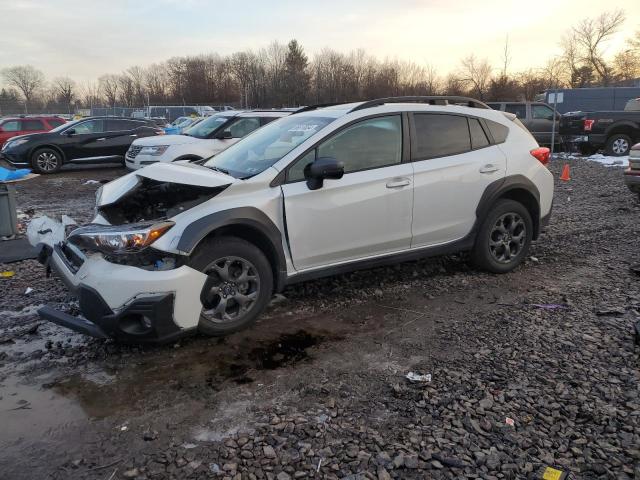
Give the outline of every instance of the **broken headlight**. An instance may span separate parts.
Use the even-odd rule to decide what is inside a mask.
[[[131,224],[124,226],[111,226],[91,225],[74,230],[70,235],[68,240],[72,243],[89,250],[98,251],[109,254],[115,254],[139,252],[149,246],[167,232],[174,224],[174,222],[166,221],[157,223]]]

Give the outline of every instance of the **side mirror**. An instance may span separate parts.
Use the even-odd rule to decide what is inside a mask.
[[[64,132],[66,136],[71,136],[75,134],[76,134],[76,130],[74,128],[70,128],[72,129],[69,129]]]
[[[316,190],[322,187],[324,179],[340,179],[344,174],[344,167],[343,163],[331,157],[320,157],[313,162],[307,165],[304,170],[305,177],[307,178],[307,185],[310,190]]]
[[[220,134],[219,139],[232,139],[233,137],[232,133],[228,130],[225,130]]]

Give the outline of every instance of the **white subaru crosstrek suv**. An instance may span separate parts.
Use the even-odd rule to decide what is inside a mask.
[[[132,170],[136,170],[154,163],[187,160],[194,161],[208,158],[222,151],[235,143],[248,134],[274,120],[292,114],[288,111],[277,111],[270,110],[245,112],[237,111],[226,111],[215,114],[187,129],[181,134],[160,136],[153,140],[143,138],[135,140],[131,145],[125,155],[125,165]]]
[[[164,342],[196,330],[211,335],[224,335],[250,325],[266,307],[273,293],[292,283],[351,270],[439,254],[468,251],[477,267],[501,274],[518,267],[551,215],[554,181],[547,167],[549,149],[540,147],[513,114],[495,111],[475,100],[459,97],[405,97],[306,109],[261,128],[201,165],[186,162],[158,164],[133,172],[102,186],[97,196],[96,216],[91,224],[74,230],[67,240],[44,249],[41,258],[78,296],[82,316],[76,317],[46,306],[39,311],[41,317],[91,335],[137,342]]]

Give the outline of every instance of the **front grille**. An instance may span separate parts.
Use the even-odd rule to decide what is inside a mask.
[[[135,159],[138,154],[139,154],[143,147],[139,146],[131,145],[129,149],[126,154],[127,159],[128,158]]]

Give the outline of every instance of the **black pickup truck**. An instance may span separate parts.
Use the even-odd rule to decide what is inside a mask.
[[[569,146],[574,145],[583,154],[591,154],[603,148],[606,155],[617,156],[628,156],[631,146],[640,141],[640,110],[637,110],[637,103],[640,103],[640,99],[636,99],[629,102],[623,111],[568,112],[561,117],[559,131],[565,144]]]

